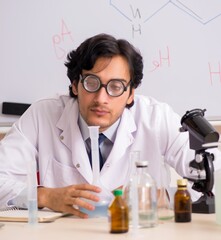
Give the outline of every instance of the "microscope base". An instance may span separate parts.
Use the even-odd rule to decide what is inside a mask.
[[[192,212],[195,213],[215,213],[215,196],[213,195],[214,196],[209,196],[205,194],[206,195],[201,196],[198,200],[192,203]]]

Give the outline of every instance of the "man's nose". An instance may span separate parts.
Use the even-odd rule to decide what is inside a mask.
[[[100,91],[96,92],[96,97],[94,97],[98,100],[102,101],[106,100],[109,96],[104,86],[103,86],[98,90]]]

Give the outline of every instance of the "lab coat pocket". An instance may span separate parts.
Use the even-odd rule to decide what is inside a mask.
[[[63,164],[59,162],[54,158],[53,158],[51,159],[50,159],[45,173],[45,177],[43,181],[43,185],[49,187],[65,187],[65,186],[77,184],[86,182],[85,180],[77,169],[77,168]]]

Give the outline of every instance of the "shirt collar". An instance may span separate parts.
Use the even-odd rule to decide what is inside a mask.
[[[102,133],[113,143],[114,143],[116,137],[117,129],[120,123],[120,117],[115,123]],[[86,141],[89,137],[89,132],[87,123],[86,123],[80,113],[79,115],[78,122],[81,133],[84,141]]]

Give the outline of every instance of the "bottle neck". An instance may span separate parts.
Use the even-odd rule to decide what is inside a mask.
[[[136,169],[137,174],[140,175],[144,173],[147,173],[147,166],[137,166]]]
[[[183,185],[178,185],[178,190],[187,190],[187,186]]]

